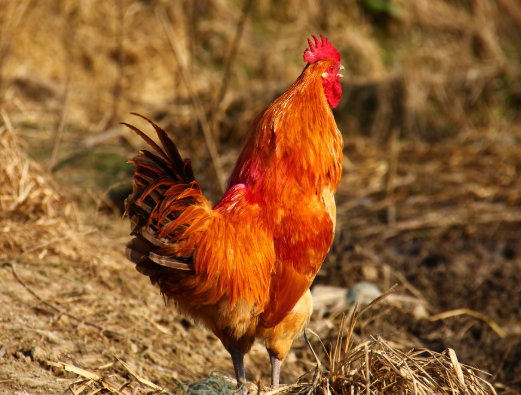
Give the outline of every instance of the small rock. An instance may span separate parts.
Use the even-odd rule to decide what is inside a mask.
[[[3,343],[0,347],[0,358],[2,358],[6,355],[7,351],[7,346],[4,344]]]
[[[379,277],[379,273],[377,267],[373,265],[367,264],[366,264],[361,267],[361,271],[363,276],[365,280],[370,281],[376,281]]]
[[[413,308],[412,313],[413,317],[417,320],[423,319],[427,319],[430,315],[424,305],[418,304]]]
[[[318,316],[323,317],[327,314],[335,312],[341,312],[347,310],[346,301],[347,288],[322,285],[315,285],[311,291],[313,300],[314,308]]]
[[[377,298],[383,294],[374,284],[367,282],[361,282],[356,284],[352,287],[348,289],[347,295],[346,297],[348,306],[351,307],[358,301],[359,306],[363,306],[367,305]]]
[[[48,354],[42,347],[38,346],[36,346],[31,350],[30,355],[33,361],[42,362],[44,362],[48,360]]]

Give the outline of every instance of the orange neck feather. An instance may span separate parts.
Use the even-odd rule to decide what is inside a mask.
[[[340,180],[342,165],[342,138],[323,90],[322,81],[322,73],[329,67],[330,61],[321,61],[307,66],[292,86],[256,118],[245,137],[243,148],[228,184],[228,189],[237,184],[244,184],[251,192],[250,196],[255,203],[266,204],[295,192],[295,188],[301,193],[320,193],[324,187],[329,186],[334,193]]]

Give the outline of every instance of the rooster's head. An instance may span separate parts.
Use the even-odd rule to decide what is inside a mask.
[[[341,58],[340,54],[332,45],[327,38],[325,38],[320,34],[320,40],[312,34],[315,44],[308,38],[309,48],[304,51],[304,60],[310,64],[318,63],[321,67],[321,74],[323,87],[326,98],[330,106],[334,108],[337,106],[342,96],[342,89],[339,80],[344,75],[337,73],[345,68],[340,63]]]

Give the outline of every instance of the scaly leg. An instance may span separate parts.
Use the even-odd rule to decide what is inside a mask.
[[[272,370],[271,373],[271,381],[272,389],[278,389],[280,380],[280,376],[281,360],[276,357],[270,350],[269,352]]]
[[[242,393],[245,394],[247,393],[246,382],[245,370],[244,363],[244,352],[235,346],[230,344],[229,351],[231,355],[236,375],[237,382],[238,384],[238,388],[243,387]]]
[[[293,340],[300,333],[311,314],[312,310],[312,300],[310,291],[308,289],[297,303],[290,313],[278,324],[271,328],[257,329],[257,335],[265,340],[266,348],[269,354],[272,367],[272,386],[274,390],[279,387],[280,377],[280,370],[282,362],[285,358],[289,350]]]

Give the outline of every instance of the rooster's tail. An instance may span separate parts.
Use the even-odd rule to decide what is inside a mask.
[[[200,186],[195,182],[190,159],[182,159],[175,145],[164,130],[140,114],[131,113],[147,120],[155,129],[163,148],[134,126],[123,123],[143,138],[159,155],[143,150],[129,162],[136,166],[133,182],[133,193],[125,200],[125,210],[131,221],[131,234],[135,237],[126,245],[126,257],[135,264],[138,271],[150,277],[153,282],[175,269],[183,271],[187,274],[194,271],[192,256],[197,243],[197,233],[204,229],[211,212],[211,206],[201,193]]]

